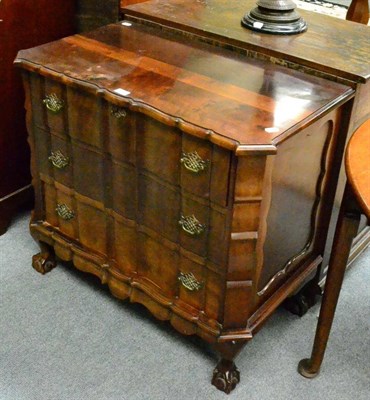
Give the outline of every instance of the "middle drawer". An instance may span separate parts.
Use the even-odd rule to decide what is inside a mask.
[[[74,188],[79,193],[92,199],[103,203],[106,192],[106,181],[111,178],[105,176],[105,154],[94,148],[79,142],[72,141],[65,137],[62,137],[57,134],[52,134],[39,128],[35,127],[35,143],[37,151],[37,162],[40,172],[54,179],[58,182],[70,188]]]

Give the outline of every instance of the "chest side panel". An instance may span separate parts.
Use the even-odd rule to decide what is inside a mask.
[[[339,132],[339,123],[341,113],[340,109],[330,113],[309,127],[303,130],[279,146],[277,154],[274,158],[271,176],[271,200],[266,222],[266,235],[263,247],[263,259],[260,260],[257,291],[261,296],[272,290],[291,275],[304,261],[311,257],[320,256],[315,249],[315,238],[321,234],[318,230],[322,222],[327,216],[320,212],[322,207],[327,200],[330,172],[333,167],[333,157]]]

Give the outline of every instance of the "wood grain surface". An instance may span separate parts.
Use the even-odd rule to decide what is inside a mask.
[[[308,30],[302,34],[285,36],[260,33],[251,31],[242,27],[240,22],[245,13],[255,7],[255,0],[230,1],[226,0],[155,0],[121,8],[122,15],[133,16],[146,20],[156,21],[165,26],[169,26],[223,42],[238,48],[253,50],[325,72],[351,80],[364,83],[370,78],[370,63],[364,60],[369,60],[370,50],[370,28],[363,25],[316,13],[299,10],[300,15],[305,19],[308,25]]]
[[[137,107],[147,107],[159,118],[163,113],[172,118],[172,124],[187,123],[196,131],[202,128],[203,135],[225,147],[236,149],[251,146],[269,146],[273,148],[299,127],[303,127],[316,119],[319,114],[350,98],[354,91],[349,87],[241,55],[203,43],[175,40],[170,34],[155,32],[152,28],[135,24],[128,26],[114,24],[85,35],[77,35],[30,50],[20,51],[16,62],[33,71],[42,71],[43,75],[62,79],[66,84],[74,85],[83,80],[91,92],[108,93],[111,98],[118,97],[116,90],[121,88],[131,93],[126,96],[119,96],[122,101],[134,101]]]

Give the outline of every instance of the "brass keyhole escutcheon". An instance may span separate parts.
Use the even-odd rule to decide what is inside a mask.
[[[122,107],[116,106],[117,105],[112,105],[110,109],[111,115],[118,119],[124,119],[127,115],[127,114],[126,110]]]

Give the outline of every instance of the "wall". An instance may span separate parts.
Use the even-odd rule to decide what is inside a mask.
[[[119,0],[77,0],[77,14],[76,12],[77,30],[80,32],[88,31],[107,24],[118,21],[119,17]]]

